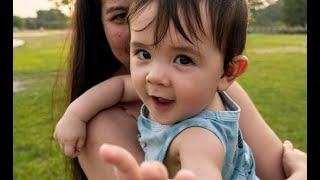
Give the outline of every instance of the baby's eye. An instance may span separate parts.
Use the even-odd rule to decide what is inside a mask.
[[[175,60],[176,63],[184,65],[190,65],[195,64],[193,62],[189,57],[185,56],[178,56]]]
[[[139,59],[143,60],[147,59],[151,59],[151,56],[147,51],[143,50],[138,50],[140,51],[136,51],[138,52],[136,53]]]

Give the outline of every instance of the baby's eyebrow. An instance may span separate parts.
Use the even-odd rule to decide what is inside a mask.
[[[131,41],[129,45],[131,49],[132,48],[134,47],[135,48],[154,48],[154,45],[150,44],[145,44],[141,42],[137,41],[132,41],[132,43]]]
[[[193,45],[169,45],[169,48],[175,51],[180,52],[186,52],[191,53],[200,57],[201,57],[201,55],[199,51],[197,50],[197,46]],[[137,41],[132,41],[129,46],[131,47],[129,48],[155,48],[155,46],[150,44],[145,44],[141,42]]]
[[[172,45],[174,46],[169,46],[173,49],[179,51],[184,51],[193,52],[197,52],[193,47],[187,46],[178,46]]]
[[[175,51],[180,52],[186,52],[191,53],[198,56],[201,56],[200,52],[198,51],[198,47],[194,45],[170,45],[169,47]]]
[[[135,47],[146,46],[144,44],[139,42],[134,41],[130,43],[130,47]]]

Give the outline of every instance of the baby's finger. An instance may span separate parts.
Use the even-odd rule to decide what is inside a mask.
[[[65,155],[69,157],[74,158],[75,148],[74,146],[70,145],[64,145],[64,151]]]
[[[164,165],[159,162],[155,161],[146,161],[148,162],[144,162],[140,165],[141,169],[141,176],[146,180],[152,179],[153,180],[167,180],[168,178],[168,173]]]
[[[104,159],[103,160],[113,165],[114,165],[117,170],[117,171],[122,173],[123,177],[122,179],[135,180],[139,180],[141,179],[139,171],[139,166],[137,162],[133,156],[127,151],[124,149],[120,147],[111,145],[104,144],[100,147],[99,152],[100,156]]]
[[[196,180],[196,177],[195,176],[191,171],[187,170],[181,169],[176,175],[174,179],[172,180]]]
[[[75,150],[72,156],[70,157],[73,158],[74,158],[80,155],[80,151],[76,149]]]

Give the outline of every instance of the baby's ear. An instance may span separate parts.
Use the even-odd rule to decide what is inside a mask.
[[[228,69],[228,71],[224,73],[218,86],[218,90],[221,91],[225,91],[237,78],[238,77],[244,73],[248,66],[248,59],[246,56],[242,55],[237,55],[239,56],[235,56],[229,64]]]

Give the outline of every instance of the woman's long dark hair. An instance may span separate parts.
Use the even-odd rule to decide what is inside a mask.
[[[121,66],[120,62],[115,58],[110,48],[104,32],[101,16],[101,0],[76,0],[73,16],[72,15],[71,28],[72,32],[71,37],[67,68],[65,72],[65,76],[57,76],[56,82],[54,87],[53,96],[53,113],[55,113],[55,108],[60,109],[58,104],[62,102],[57,102],[55,96],[62,96],[57,93],[59,88],[65,88],[59,93],[65,93],[64,98],[65,105],[63,110],[63,112],[68,104],[69,104],[87,90],[100,82],[111,77]],[[79,163],[78,158],[73,159],[66,159],[66,163],[67,171],[71,173],[71,178],[77,180],[83,180],[87,179]],[[61,116],[58,117],[53,114],[54,122],[56,122]],[[65,82],[63,87],[60,86],[61,82]],[[61,111],[57,113],[61,115]]]

